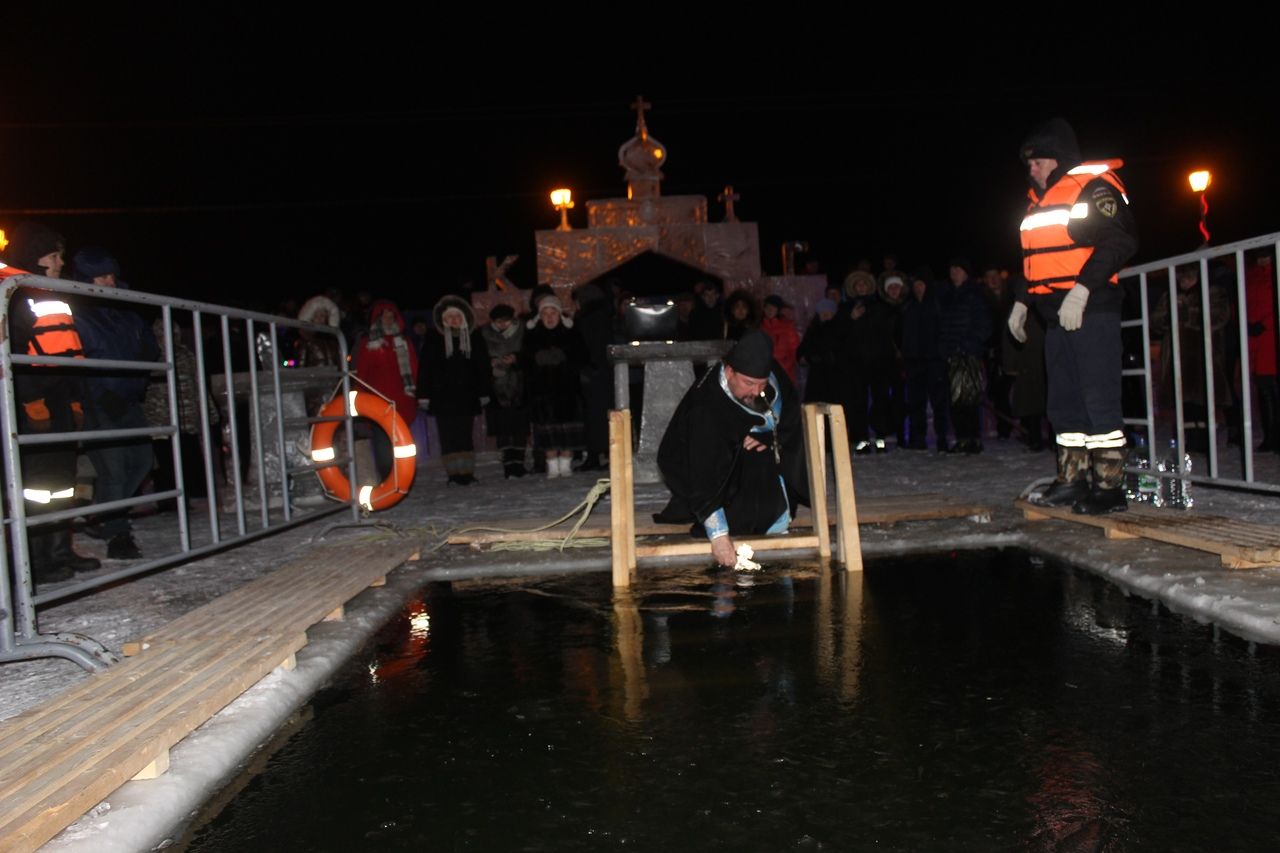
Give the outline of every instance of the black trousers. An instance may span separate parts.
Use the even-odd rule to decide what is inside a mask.
[[[1100,435],[1124,428],[1121,398],[1122,361],[1121,318],[1118,312],[1105,311],[1086,315],[1080,329],[1068,333],[1054,321],[1045,336],[1045,359],[1048,385],[1047,415],[1057,433],[1082,433],[1086,435]]]

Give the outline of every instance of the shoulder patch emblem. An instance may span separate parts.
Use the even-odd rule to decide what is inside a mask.
[[[1098,199],[1095,203],[1096,209],[1103,215],[1109,218],[1113,218],[1116,214],[1117,210],[1117,203],[1114,197],[1108,196],[1109,197]]]
[[[1103,185],[1095,188],[1091,195],[1095,198],[1111,195],[1111,190],[1109,186]]]

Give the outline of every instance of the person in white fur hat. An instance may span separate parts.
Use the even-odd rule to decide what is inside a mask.
[[[548,295],[539,300],[536,315],[527,323],[522,356],[526,371],[526,390],[530,408],[534,448],[546,453],[547,478],[570,476],[572,453],[586,446],[581,393],[581,370],[589,362],[586,345],[570,319],[563,314],[563,306],[558,296]]]

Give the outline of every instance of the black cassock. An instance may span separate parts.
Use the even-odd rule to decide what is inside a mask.
[[[786,374],[774,361],[767,395],[781,395],[781,407],[774,406],[778,428],[775,432],[751,432],[766,423],[765,415],[752,411],[730,396],[722,385],[720,365],[713,366],[682,398],[660,443],[657,463],[672,497],[667,507],[653,516],[658,523],[694,523],[693,535],[703,535],[702,522],[719,508],[724,510],[731,535],[764,534],[785,511],[794,516],[797,504],[808,504],[808,484],[798,395]],[[744,450],[743,439],[749,434],[767,446],[763,451]]]

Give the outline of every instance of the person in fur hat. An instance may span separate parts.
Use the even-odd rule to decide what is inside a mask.
[[[341,363],[341,356],[337,338],[331,335],[318,334],[302,328],[296,343],[296,349],[299,367],[317,367],[336,366]],[[304,322],[338,328],[341,320],[341,313],[337,304],[326,295],[316,295],[307,300],[299,310],[298,319]]]
[[[536,316],[526,324],[523,359],[526,376],[526,389],[530,407],[534,448],[545,452],[547,478],[570,476],[572,453],[585,447],[585,432],[581,394],[581,370],[590,361],[585,343],[569,318],[564,316],[560,299],[552,294],[539,299]]]
[[[498,304],[490,311],[488,323],[481,328],[480,332],[488,352],[493,393],[491,403],[485,410],[487,431],[495,440],[502,455],[504,478],[521,477],[527,473],[524,462],[529,436],[529,415],[525,394],[525,371],[520,356],[524,341],[525,325],[517,320],[514,309],[507,304]]]
[[[418,386],[422,399],[427,402],[427,411],[436,418],[447,481],[461,486],[476,483],[473,436],[474,420],[491,398],[490,364],[485,340],[475,328],[475,314],[468,301],[460,296],[448,295],[438,301],[432,312],[433,328],[428,331],[421,353]]]

